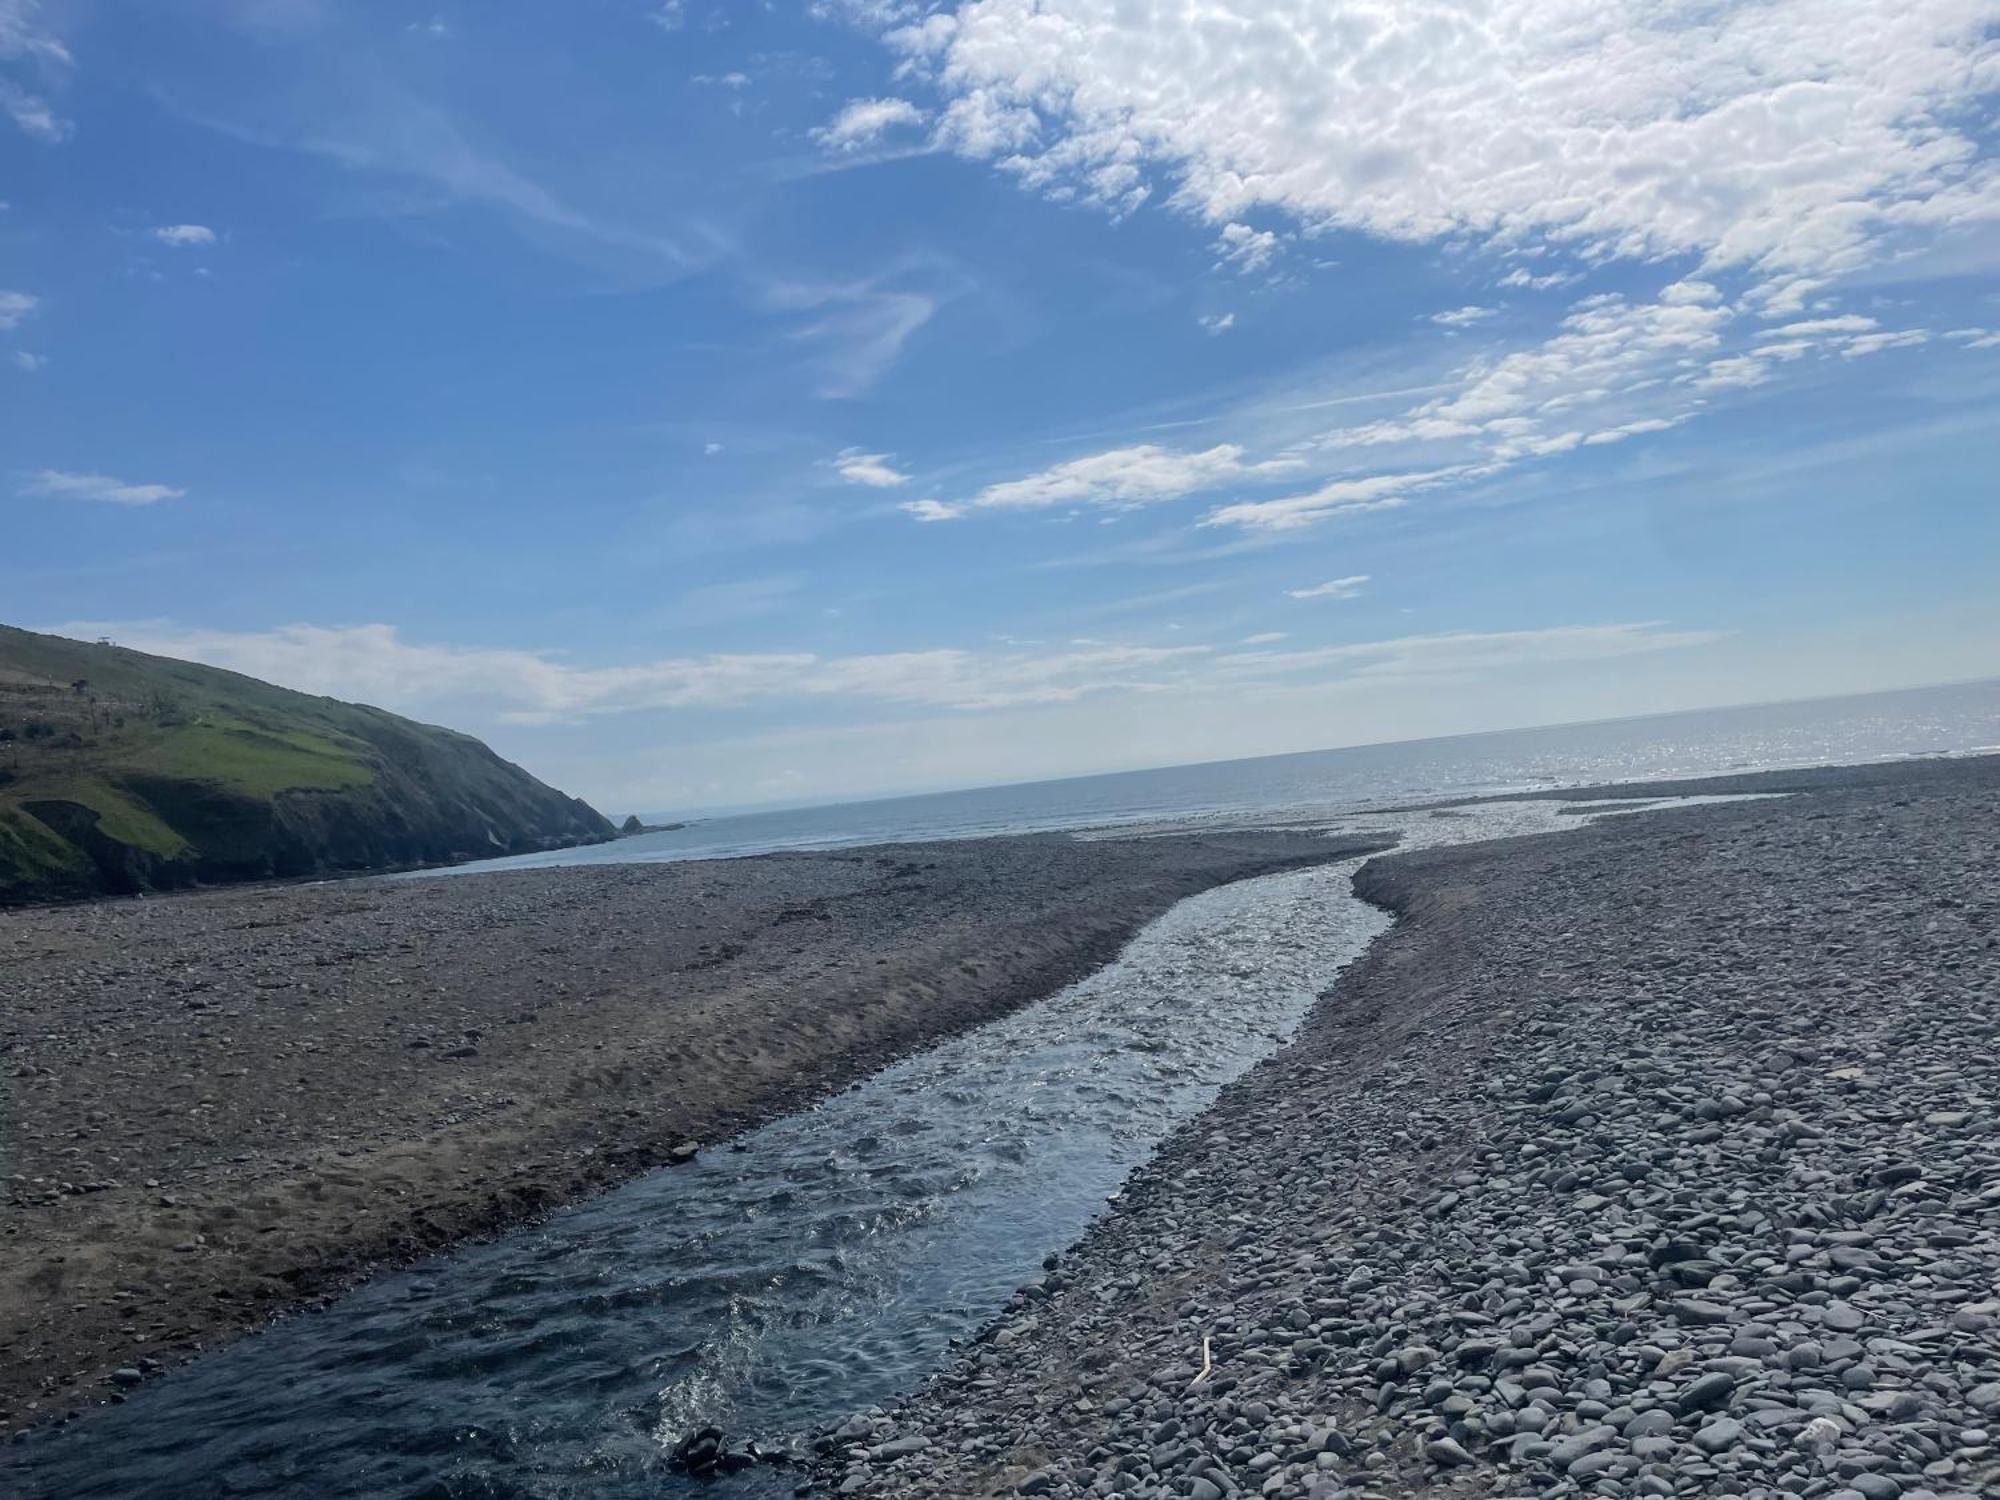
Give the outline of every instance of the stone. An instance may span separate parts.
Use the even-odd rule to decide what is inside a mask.
[[[1696,1446],[1711,1454],[1719,1453],[1734,1447],[1742,1440],[1744,1433],[1743,1425],[1733,1418],[1723,1417],[1709,1423],[1696,1432],[1693,1439]]]
[[[1726,1372],[1712,1372],[1702,1376],[1683,1389],[1676,1400],[1676,1409],[1684,1416],[1722,1409],[1728,1404],[1736,1386],[1736,1380]]]

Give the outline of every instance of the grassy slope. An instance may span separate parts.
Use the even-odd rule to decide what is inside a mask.
[[[299,843],[267,873],[288,873],[311,854],[311,835],[292,828],[306,799],[319,798],[314,816],[336,821],[346,840],[320,863],[338,869],[370,861],[355,849],[397,850],[380,858],[436,858],[607,835],[610,825],[492,755],[478,740],[362,706],[302,694],[217,669],[0,626],[0,902],[106,889],[105,857],[135,850],[135,868],[160,872],[140,885],[204,877],[223,842],[218,819],[229,822],[233,865],[257,863],[243,830],[269,825]],[[94,839],[95,857],[78,845],[79,818],[115,848]]]

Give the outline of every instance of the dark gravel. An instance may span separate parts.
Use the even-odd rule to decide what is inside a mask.
[[[0,913],[0,1432],[119,1397],[175,1360],[348,1284],[358,1275],[515,1223],[824,1096],[906,1053],[1039,998],[1107,962],[1137,928],[1182,898],[1218,883],[1357,853],[1380,844],[1291,834],[1224,834],[1139,841],[1003,838],[674,864],[561,868],[408,881],[269,887]]]
[[[1133,1179],[1121,1201],[932,1387],[893,1413],[862,1413],[825,1440],[824,1490],[880,1496],[1382,1497],[1411,1496],[1736,1496],[1748,1500],[1962,1500],[2000,1492],[2000,759],[1814,775],[1793,799],[1644,814],[1552,837],[1377,859],[1361,888],[1404,918],[1325,1000],[1292,1046],[1233,1086]]]

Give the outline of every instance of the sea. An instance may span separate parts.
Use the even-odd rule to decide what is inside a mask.
[[[1084,829],[1227,826],[1320,821],[1355,812],[1406,804],[1574,787],[2000,751],[2000,677],[1959,684],[1414,740],[690,820],[681,827],[624,837],[610,843],[476,862],[424,875],[582,864],[647,862],[734,857],[778,851]]]

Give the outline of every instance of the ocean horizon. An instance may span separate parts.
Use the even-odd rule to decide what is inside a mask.
[[[702,816],[665,812],[642,816],[642,821],[681,824],[600,844],[474,862],[423,875],[570,865],[735,857],[786,850],[1143,825],[1307,821],[1404,803],[1635,782],[2000,750],[2000,677],[1941,685],[1508,729],[839,802],[770,807]]]

